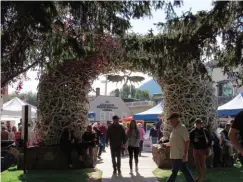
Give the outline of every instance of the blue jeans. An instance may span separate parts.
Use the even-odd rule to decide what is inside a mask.
[[[152,144],[157,144],[158,140],[158,138],[156,137],[152,137]]]
[[[103,149],[105,149],[106,143],[106,136],[102,136],[101,138],[100,136],[100,142],[102,143],[103,147]]]
[[[102,153],[103,149],[103,145],[100,141],[99,143],[98,146],[98,156],[100,157]]]
[[[175,182],[179,169],[183,174],[187,182],[194,182],[194,180],[191,173],[188,168],[185,162],[181,162],[183,161],[180,159],[174,159],[173,161],[172,172],[171,176],[168,178],[166,182]]]

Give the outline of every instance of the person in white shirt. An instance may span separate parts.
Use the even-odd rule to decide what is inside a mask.
[[[172,113],[168,118],[168,119],[173,127],[172,132],[171,131],[169,142],[162,145],[164,147],[170,147],[170,157],[173,161],[172,172],[171,176],[167,179],[167,182],[175,182],[179,169],[185,176],[187,182],[194,182],[194,180],[191,173],[186,164],[186,162],[188,159],[188,152],[190,143],[189,134],[187,129],[185,125],[181,124],[179,119],[180,115],[177,113]]]

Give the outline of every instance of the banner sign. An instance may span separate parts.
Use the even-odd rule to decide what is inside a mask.
[[[102,103],[97,106],[97,108],[102,110],[103,111],[113,111],[114,109],[118,109],[118,107],[108,101],[104,102],[106,103]]]

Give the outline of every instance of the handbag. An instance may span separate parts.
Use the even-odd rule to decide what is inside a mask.
[[[208,147],[206,153],[207,157],[208,157],[212,155],[212,151],[211,147]],[[209,141],[205,133],[204,128],[203,131],[204,135],[207,145],[209,142]]]

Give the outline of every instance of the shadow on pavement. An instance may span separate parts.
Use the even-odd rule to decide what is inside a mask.
[[[105,182],[157,182],[157,181],[154,177],[150,176],[152,177],[146,177],[146,178],[141,175],[141,174],[137,172],[138,173],[133,172],[135,173],[130,174],[130,177],[123,177],[121,173],[121,175],[113,175],[109,178],[102,178],[102,181]]]

